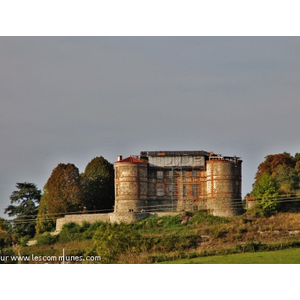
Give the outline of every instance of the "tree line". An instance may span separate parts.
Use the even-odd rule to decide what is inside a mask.
[[[296,153],[294,157],[289,153],[286,152],[278,154],[270,155],[266,156],[264,161],[259,165],[256,173],[252,191],[247,195],[253,197],[257,202],[257,208],[260,213],[265,216],[271,215],[285,208],[284,201],[280,201],[280,199],[290,198],[292,199],[298,197],[300,194],[300,153]],[[298,202],[296,206],[300,206]]]
[[[112,210],[114,205],[114,174],[113,165],[102,156],[93,158],[87,165],[84,172],[80,174],[78,168],[72,163],[65,164],[61,163],[55,168],[44,186],[42,191],[37,188],[36,184],[25,182],[16,184],[16,190],[11,193],[10,200],[11,204],[5,209],[5,213],[14,218],[11,226],[6,225],[9,224],[0,218],[0,231],[5,229],[11,232],[16,240],[24,236],[31,237],[44,232],[54,230],[56,219],[63,216],[68,213],[107,211]]]

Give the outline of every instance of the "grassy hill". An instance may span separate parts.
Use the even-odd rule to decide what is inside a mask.
[[[215,217],[202,212],[181,212],[177,216],[159,217],[153,217],[131,224],[119,224],[99,223],[79,225],[75,224],[66,224],[60,234],[56,236],[46,233],[37,237],[38,245],[8,249],[3,249],[3,255],[9,253],[31,256],[61,256],[64,248],[66,256],[81,257],[80,261],[72,261],[72,263],[95,263],[95,261],[87,261],[86,257],[102,257],[101,263],[154,263],[166,261],[179,263],[178,259],[210,257],[217,255],[226,255],[238,253],[256,252],[300,247],[300,213],[281,213],[268,218],[255,218],[246,214],[241,216],[229,218]],[[30,263],[42,263],[44,262],[31,260]],[[49,262],[47,263],[58,263],[58,261]]]

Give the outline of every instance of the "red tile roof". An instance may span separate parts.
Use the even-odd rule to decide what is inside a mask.
[[[128,157],[119,161],[114,162],[116,163],[147,163],[144,161],[140,160],[133,157]]]

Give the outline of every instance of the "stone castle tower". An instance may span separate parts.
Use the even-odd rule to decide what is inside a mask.
[[[241,194],[242,172],[241,166],[242,160],[237,157],[226,157],[203,151],[152,151],[148,152],[141,152],[139,157],[130,157],[123,159],[119,157],[118,161],[114,163],[115,173],[115,214],[169,211],[194,210],[207,210],[212,214],[218,216],[233,216],[241,213]]]

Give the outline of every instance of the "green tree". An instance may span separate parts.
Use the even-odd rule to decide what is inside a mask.
[[[0,217],[0,232],[3,231],[8,231],[9,229],[9,222],[10,221],[6,220],[5,219]]]
[[[30,183],[25,182],[23,183],[17,183],[16,186],[17,190],[13,191],[12,195],[10,197],[11,203],[5,210],[9,217],[16,217],[13,221],[12,231],[17,237],[28,236],[33,237],[35,233],[35,224],[36,218],[38,211],[38,206],[40,201],[41,195],[41,191],[37,189],[36,184]]]
[[[47,192],[45,189],[44,192],[41,198],[40,203],[38,210],[37,220],[36,227],[36,234],[38,235],[42,233],[47,231],[51,231],[55,226],[55,215],[49,215],[47,199]]]
[[[280,165],[273,171],[272,176],[277,184],[279,189],[280,194],[284,194],[287,196],[291,196],[295,191],[298,187],[299,183],[299,179],[297,171],[293,168],[288,168],[282,165]]]
[[[85,168],[85,172],[81,175],[82,179],[82,183],[84,194],[84,203],[87,210],[93,210],[112,209],[114,204],[114,176],[113,165],[101,156],[102,157],[97,157],[91,160]]]
[[[258,202],[258,207],[261,211],[262,215],[267,216],[269,216],[277,212],[277,211],[279,207],[278,199],[279,193],[279,189],[277,183],[271,175],[264,173],[259,178],[254,185],[253,189],[251,193]]]

